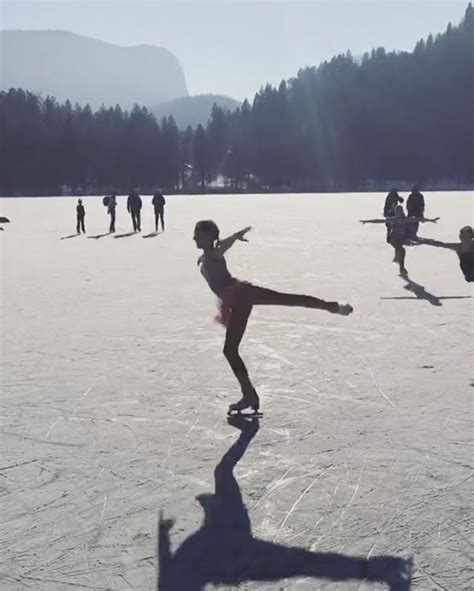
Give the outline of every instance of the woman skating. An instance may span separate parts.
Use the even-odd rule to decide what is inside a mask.
[[[464,226],[459,233],[459,238],[460,242],[450,243],[424,238],[419,238],[418,243],[424,244],[437,247],[446,248],[455,251],[458,256],[461,269],[465,278],[466,282],[474,282],[474,232],[472,226]]]
[[[239,346],[246,329],[248,320],[254,305],[268,305],[301,307],[325,310],[329,312],[344,315],[350,314],[353,310],[349,304],[342,305],[337,302],[328,302],[308,295],[288,294],[278,292],[235,279],[228,271],[224,254],[236,241],[247,241],[245,237],[252,227],[246,228],[223,240],[219,240],[219,230],[217,225],[211,220],[197,222],[194,233],[196,247],[204,251],[198,261],[202,273],[210,288],[220,300],[220,314],[216,319],[226,327],[224,354],[241,386],[242,398],[237,402],[229,406],[229,412],[250,408],[256,413],[259,408],[259,398],[250,379],[245,365],[239,354]]]

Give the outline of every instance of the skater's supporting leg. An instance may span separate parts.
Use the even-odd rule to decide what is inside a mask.
[[[400,270],[400,274],[406,274],[407,272],[405,266],[405,261],[406,251],[404,247],[400,246],[398,258],[398,261]]]
[[[79,234],[80,234],[80,219],[78,216],[77,220],[76,229],[76,233]]]
[[[110,233],[114,233],[115,231],[115,221],[116,219],[115,210],[111,210],[110,213],[110,224],[109,231]]]
[[[165,230],[164,219],[164,210],[161,210],[160,213],[161,222],[162,230],[163,231]]]
[[[247,291],[250,305],[273,305],[280,306],[301,307],[325,310],[334,313],[338,312],[339,304],[336,302],[330,302],[311,296],[306,295],[282,293],[265,288],[254,286],[250,286]]]
[[[251,398],[254,392],[254,388],[250,380],[247,369],[239,354],[238,348],[245,332],[248,320],[252,309],[251,306],[239,306],[232,310],[226,332],[225,342],[223,352],[234,374],[239,382],[244,397]]]
[[[86,232],[85,229],[85,225],[84,218],[82,218],[81,221],[81,225],[82,231],[85,235]]]
[[[154,214],[155,218],[155,232],[158,232],[159,214],[159,213],[156,209]]]

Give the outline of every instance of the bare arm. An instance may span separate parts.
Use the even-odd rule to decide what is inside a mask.
[[[420,244],[424,244],[437,247],[444,248],[456,251],[459,249],[459,243],[448,243],[431,239],[421,238],[421,237],[417,240]]]
[[[437,217],[435,218],[415,217],[408,217],[404,219],[406,223],[425,222],[430,222],[435,223],[441,218]]]
[[[231,248],[236,241],[242,241],[246,242],[249,241],[245,238],[245,234],[251,230],[251,227],[249,226],[240,231],[239,231],[224,239],[219,241],[217,247],[218,251],[222,254],[226,252],[227,250]]]

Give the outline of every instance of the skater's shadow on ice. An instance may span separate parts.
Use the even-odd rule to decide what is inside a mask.
[[[78,233],[74,233],[76,234],[73,234],[61,237],[60,240],[65,240],[80,236],[80,234]]]
[[[159,232],[152,232],[148,234],[142,236],[142,238],[150,238],[155,237],[161,235]]]
[[[96,240],[106,236],[108,236],[112,233],[108,232],[106,233],[95,235],[88,236],[89,239],[96,239]]]
[[[388,300],[408,300],[419,299],[428,301],[431,305],[439,307],[442,306],[441,300],[470,298],[472,296],[437,296],[427,291],[424,286],[418,284],[407,277],[402,278],[406,283],[404,289],[411,292],[415,295],[415,298],[409,296],[389,297],[383,297],[379,299]]]
[[[133,231],[131,232],[120,234],[116,234],[114,237],[115,239],[127,237],[133,236],[137,234],[137,232]]]
[[[249,581],[277,581],[292,577],[307,577],[337,581],[362,580],[385,583],[391,591],[410,591],[411,560],[393,556],[383,556],[370,558],[354,557],[336,553],[312,552],[303,548],[286,546],[258,539],[253,536],[249,516],[233,471],[259,429],[258,419],[248,420],[242,417],[230,417],[229,423],[241,431],[238,439],[225,454],[214,470],[215,490],[214,494],[203,494],[196,497],[204,511],[204,520],[200,529],[191,535],[172,553],[170,542],[170,532],[175,522],[165,519],[160,512],[158,535],[158,591],[204,591],[206,584],[235,586]]]

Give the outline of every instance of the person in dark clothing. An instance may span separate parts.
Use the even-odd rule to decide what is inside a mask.
[[[109,232],[111,233],[115,233],[115,229],[116,209],[116,196],[117,195],[113,194],[108,198],[107,206],[107,210],[110,216],[110,221]]]
[[[424,217],[425,203],[423,194],[419,190],[417,186],[413,186],[412,191],[407,200],[407,211],[408,217],[422,218]],[[410,224],[408,233],[407,234],[407,238],[411,240],[416,240],[418,228],[418,224]]]
[[[161,218],[162,232],[165,229],[164,224],[164,206],[166,202],[164,197],[161,191],[157,191],[153,196],[152,203],[154,207],[155,221],[155,231],[158,232],[158,227],[159,221]]]
[[[385,217],[394,217],[396,209],[399,203],[403,203],[403,198],[399,196],[398,192],[396,188],[392,188],[388,194],[385,200],[383,215]]]
[[[85,209],[83,205],[82,199],[78,199],[78,204],[76,207],[77,222],[76,227],[77,234],[81,234],[81,229],[84,234],[85,234]]]
[[[129,196],[127,202],[127,210],[130,214],[132,219],[133,228],[134,232],[141,232],[141,213],[142,201],[140,197],[136,192],[132,192]]]
[[[466,282],[474,282],[474,232],[472,226],[464,226],[459,233],[459,238],[460,242],[450,243],[422,238],[418,238],[418,243],[453,250],[458,256],[461,270],[462,270]]]
[[[398,263],[400,275],[404,277],[408,276],[408,272],[405,266],[405,260],[406,252],[404,246],[407,240],[407,229],[413,224],[420,222],[431,222],[436,223],[439,218],[430,219],[422,218],[406,217],[402,206],[398,205],[395,209],[395,213],[393,217],[383,219],[361,220],[359,221],[364,224],[369,223],[385,223],[388,229],[388,233],[387,242],[394,248],[395,254],[393,262]]]
[[[404,201],[402,197],[400,197],[396,188],[392,188],[386,197],[384,206],[383,215],[386,218],[391,218],[395,216],[396,209],[398,205]],[[389,223],[386,224],[387,231],[386,240],[388,244],[390,240],[391,227]]]
[[[424,217],[425,203],[423,194],[419,190],[417,186],[413,186],[412,191],[407,200],[407,211],[408,217]]]

